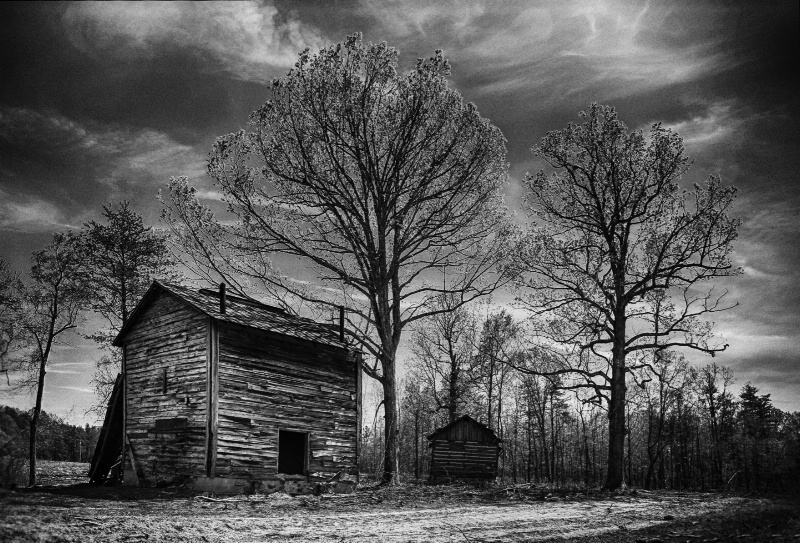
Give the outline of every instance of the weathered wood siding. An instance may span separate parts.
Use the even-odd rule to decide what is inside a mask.
[[[355,360],[349,359],[346,351],[227,323],[219,323],[219,392],[215,476],[264,480],[278,473],[278,430],[308,432],[308,473],[310,481],[319,481],[344,470],[343,475],[357,476],[357,380]]]
[[[499,446],[495,443],[485,442],[437,439],[432,442],[432,458],[429,478],[433,482],[455,479],[492,480],[496,477]]]
[[[190,305],[163,291],[141,314],[125,338],[126,410],[126,432],[135,461],[138,476],[152,483],[177,476],[204,476],[206,429],[206,350],[208,317],[192,309]],[[132,469],[130,455],[126,454],[126,469]]]

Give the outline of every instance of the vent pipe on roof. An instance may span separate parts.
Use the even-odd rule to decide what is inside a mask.
[[[345,341],[344,318],[345,311],[344,306],[340,305],[339,308],[339,339],[342,343]]]
[[[220,283],[219,288],[219,309],[221,314],[226,314],[226,287],[225,283]]]

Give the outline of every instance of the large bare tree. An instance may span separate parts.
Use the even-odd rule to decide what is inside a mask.
[[[505,141],[500,131],[448,85],[449,66],[440,51],[407,74],[398,74],[397,51],[384,44],[364,44],[358,34],[338,45],[301,54],[293,70],[271,84],[272,98],[250,117],[252,130],[218,138],[207,168],[235,220],[218,221],[208,208],[200,204],[185,179],[174,179],[170,186],[170,204],[164,215],[193,259],[195,271],[211,279],[225,278],[236,290],[255,285],[272,294],[295,311],[301,304],[329,310],[346,305],[349,335],[376,359],[363,367],[366,373],[383,384],[386,433],[384,482],[392,481],[398,469],[396,355],[403,329],[413,321],[443,310],[430,303],[445,292],[456,293],[460,304],[489,293],[508,278],[506,274],[491,274],[506,252],[503,246],[509,226],[499,191],[507,176]],[[270,257],[280,253],[279,263]]]
[[[546,374],[565,378],[565,387],[587,387],[609,406],[609,448],[606,487],[614,490],[623,484],[626,388],[627,376],[633,371],[649,367],[648,357],[637,356],[632,364],[628,364],[629,355],[685,347],[714,355],[726,347],[713,342],[711,325],[700,317],[730,308],[708,280],[737,273],[729,259],[739,222],[727,214],[737,192],[714,177],[688,191],[677,184],[689,165],[680,136],[656,123],[646,139],[641,130],[629,133],[613,108],[594,104],[581,115],[584,123],[549,133],[533,151],[555,170],[549,175],[542,171],[526,178],[528,210],[535,223],[519,258],[527,273],[522,298],[538,319],[539,351],[547,354]]]

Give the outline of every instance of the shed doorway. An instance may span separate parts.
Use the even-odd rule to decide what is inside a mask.
[[[278,472],[291,475],[306,475],[308,433],[280,430],[279,435],[278,458]]]

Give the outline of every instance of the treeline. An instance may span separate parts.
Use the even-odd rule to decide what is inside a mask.
[[[461,315],[472,331],[452,324],[438,328],[448,333],[437,337],[435,324],[417,335],[410,372],[402,388],[399,432],[401,473],[407,478],[425,479],[431,459],[426,435],[464,413],[490,426],[503,441],[497,472],[501,483],[536,483],[598,487],[604,483],[608,451],[608,413],[603,403],[575,383],[535,374],[536,364],[519,348],[524,331],[505,311],[486,318],[480,326]],[[732,370],[714,363],[696,369],[674,353],[663,353],[650,363],[647,373],[629,375],[624,460],[625,481],[628,486],[651,489],[730,490],[743,491],[788,491],[800,484],[800,412],[786,413],[772,405],[771,398],[749,383],[736,389]],[[383,457],[383,425],[365,413],[360,457],[362,474],[380,476]]]
[[[77,462],[90,462],[101,429],[87,424],[83,427],[69,424],[56,415],[42,411],[39,421],[37,445],[37,459]],[[27,456],[30,426],[31,413],[7,406],[0,406],[0,457],[22,458]]]

